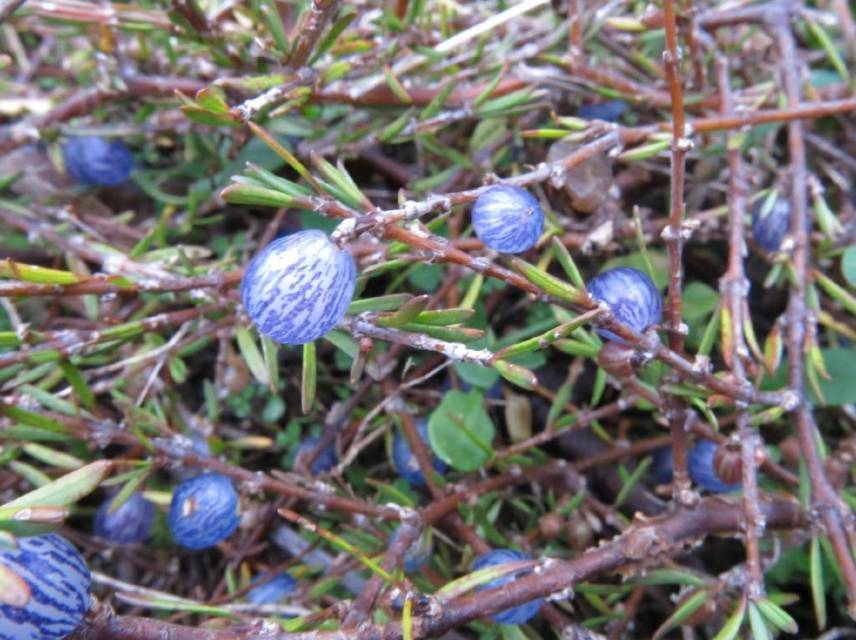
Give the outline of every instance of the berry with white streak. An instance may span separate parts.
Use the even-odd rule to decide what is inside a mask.
[[[523,188],[502,184],[497,184],[484,191],[475,201],[472,211],[472,221],[477,236],[488,247],[503,253],[520,253],[533,247],[542,233],[544,225],[544,215],[538,200]]]
[[[543,603],[542,597],[523,604],[501,611],[491,616],[494,621],[503,624],[525,624],[537,614]],[[509,549],[495,549],[480,556],[475,560],[472,566],[473,571],[513,562],[517,562],[531,559],[525,552]],[[524,570],[507,574],[477,588],[478,591],[499,587],[509,583],[531,572],[531,570]]]
[[[616,320],[627,325],[637,332],[642,332],[648,327],[660,322],[662,313],[662,301],[660,293],[653,281],[645,273],[629,267],[618,267],[603,272],[589,282],[588,291],[592,297],[608,306]],[[597,329],[598,334],[609,340],[623,341],[609,330]]]
[[[79,625],[89,607],[90,572],[83,558],[74,546],[56,533],[30,537],[18,537],[16,549],[0,549],[0,564],[11,574],[14,593],[2,593],[0,599],[0,639],[5,640],[59,640],[71,634]]]
[[[402,567],[406,573],[415,573],[420,571],[430,561],[433,551],[433,537],[430,529],[428,529],[415,540],[405,552],[402,558]],[[399,527],[389,539],[389,548],[395,543],[402,530]]]
[[[174,491],[167,520],[174,538],[179,545],[196,550],[209,548],[226,539],[234,532],[239,523],[239,497],[231,481],[227,476],[216,473],[206,473],[179,483]]]
[[[427,484],[419,465],[418,461],[407,440],[400,431],[396,431],[393,441],[392,455],[394,467],[400,476],[411,484],[421,486]],[[417,432],[422,441],[428,444],[428,425],[426,420],[420,418],[415,424]],[[434,470],[441,475],[447,468],[446,463],[431,454],[431,459]]]
[[[274,240],[250,262],[243,276],[241,288],[243,304],[247,312],[261,333],[282,344],[305,344],[322,337],[341,320],[352,300],[356,282],[356,266],[350,253],[338,247],[320,230],[304,230]]]
[[[752,231],[755,242],[768,252],[775,252],[779,250],[784,239],[790,229],[791,207],[787,199],[777,197],[769,205],[766,199],[759,200],[753,210],[752,217]]]

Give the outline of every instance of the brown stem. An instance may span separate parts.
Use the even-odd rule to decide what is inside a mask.
[[[742,155],[734,135],[728,135],[729,183],[728,199],[729,209],[729,251],[728,270],[720,285],[727,312],[723,322],[729,321],[727,329],[723,331],[722,349],[728,352],[727,356],[735,381],[746,382],[744,360],[749,354],[743,335],[744,315],[744,301],[748,292],[749,283],[744,272],[744,221],[746,205],[746,189]],[[745,539],[748,579],[745,595],[752,600],[762,599],[764,593],[764,586],[759,545],[763,527],[758,491],[756,461],[756,453],[759,444],[757,433],[751,428],[746,404],[739,403],[737,409],[738,436],[741,444],[743,503],[746,528]],[[726,59],[718,59],[719,84],[722,97],[722,114],[726,117],[733,107]]]
[[[826,528],[848,595],[850,616],[856,618],[856,567],[847,539],[846,527],[853,528],[853,515],[849,508],[837,495],[825,473],[817,445],[817,431],[806,391],[803,347],[810,317],[806,307],[806,300],[810,263],[810,246],[807,228],[807,172],[802,121],[793,121],[788,124],[788,144],[791,167],[791,218],[790,233],[794,243],[791,264],[796,277],[791,281],[787,311],[788,381],[792,391],[801,399],[795,413],[799,440],[808,471],[812,490],[812,504]],[[799,62],[786,7],[771,14],[769,20],[778,47],[788,107],[797,107],[800,101]]]

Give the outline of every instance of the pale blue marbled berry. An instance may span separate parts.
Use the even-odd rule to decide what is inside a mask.
[[[787,199],[777,197],[769,208],[765,207],[766,199],[760,199],[753,209],[752,218],[752,231],[755,242],[768,252],[774,252],[779,250],[783,240],[790,228],[791,208]]]
[[[110,508],[115,496],[108,497],[102,504],[96,514],[94,522],[94,531],[96,535],[112,542],[122,544],[129,544],[142,542],[149,536],[155,513],[155,506],[138,492],[134,492],[116,509],[111,512]]]
[[[542,597],[523,604],[501,611],[491,616],[494,621],[503,624],[525,624],[537,614],[543,603]],[[496,549],[479,556],[474,562],[472,566],[473,571],[484,569],[503,564],[531,559],[525,552],[509,549]],[[530,570],[509,573],[476,589],[479,591],[499,587],[514,581],[530,572]]]
[[[273,241],[250,262],[244,274],[241,287],[244,307],[260,332],[277,342],[285,344],[304,344],[320,338],[333,328],[345,314],[354,294],[356,279],[356,266],[350,253],[337,247],[324,233],[318,230],[303,230]]]
[[[274,604],[279,602],[284,598],[295,591],[297,584],[296,580],[287,572],[282,572],[264,583],[254,587],[247,592],[246,597],[246,601],[256,604]],[[266,580],[270,574],[266,573],[258,576],[253,582],[253,584]]]
[[[729,484],[722,481],[716,472],[714,465],[714,457],[719,446],[716,442],[709,440],[701,440],[689,451],[687,463],[689,475],[693,481],[703,489],[716,493],[725,493],[740,490],[741,484]]]
[[[503,253],[520,253],[533,247],[542,233],[544,225],[544,215],[538,200],[523,188],[503,184],[499,184],[489,188],[478,197],[472,208],[472,222],[477,236],[488,247]]]
[[[414,485],[422,486],[426,484],[426,480],[419,466],[418,461],[402,431],[396,431],[393,441],[392,454],[393,464],[399,476]],[[415,425],[419,436],[428,446],[429,452],[431,449],[428,440],[428,425],[426,420],[418,419]],[[447,469],[446,464],[432,453],[431,457],[433,467],[437,473],[441,474]]]
[[[627,325],[637,332],[642,332],[648,327],[660,322],[662,311],[662,302],[660,292],[648,276],[640,271],[629,267],[619,267],[602,272],[588,283],[588,291],[593,298],[606,304],[619,322]],[[607,330],[597,328],[597,333],[606,339],[623,342],[618,336]]]
[[[69,176],[78,183],[89,186],[115,186],[125,182],[133,169],[134,161],[130,150],[119,140],[109,140],[99,136],[84,136],[70,138],[62,147],[63,157],[66,170]]]
[[[310,467],[310,472],[313,476],[328,472],[335,466],[338,460],[336,454],[333,444],[331,443],[320,452]],[[303,440],[296,453],[295,460],[309,456],[319,442],[319,437],[309,436]]]
[[[427,530],[415,540],[405,552],[402,561],[403,570],[407,573],[414,573],[420,571],[430,560],[433,550],[433,539],[430,530]],[[399,527],[389,540],[389,546],[391,547],[399,537],[401,529]]]
[[[0,640],[59,640],[71,634],[79,625],[89,607],[90,572],[83,558],[74,546],[55,533],[31,537],[18,537],[16,549],[0,549],[0,564],[8,569],[28,586],[30,592],[28,601],[21,607],[0,603]]]
[[[196,550],[209,548],[226,539],[234,532],[239,523],[239,497],[231,481],[227,476],[216,473],[206,473],[181,482],[174,491],[167,520],[174,538],[179,545]]]

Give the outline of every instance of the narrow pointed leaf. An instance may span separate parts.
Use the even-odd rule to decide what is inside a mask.
[[[317,370],[316,349],[314,341],[303,345],[303,362],[301,392],[301,409],[304,415],[310,412],[315,399],[317,379]]]

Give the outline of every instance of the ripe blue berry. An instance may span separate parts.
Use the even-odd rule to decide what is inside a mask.
[[[755,242],[768,252],[774,252],[779,250],[783,240],[790,228],[791,207],[787,199],[776,197],[771,206],[766,206],[766,199],[759,200],[753,209],[752,218],[752,231]]]
[[[324,233],[318,230],[305,230],[274,240],[249,263],[244,274],[241,287],[243,305],[259,331],[277,342],[285,344],[304,344],[320,338],[334,327],[345,314],[352,300],[356,282],[356,266],[350,253],[337,247]]]
[[[672,482],[674,462],[673,457],[673,452],[671,447],[663,447],[653,452],[652,459],[652,463],[649,469],[649,473],[656,484],[667,484]]]
[[[264,583],[254,587],[247,592],[246,597],[247,601],[256,604],[274,604],[279,602],[284,598],[296,590],[297,582],[288,572],[282,572]],[[258,576],[252,583],[260,582],[269,576],[269,572]]]
[[[216,473],[206,473],[181,482],[174,491],[167,520],[176,542],[185,547],[196,550],[212,547],[232,534],[238,526],[239,520],[238,508],[239,498],[230,479],[224,475]]]
[[[124,143],[118,140],[111,141],[99,136],[85,136],[70,138],[62,147],[63,158],[68,175],[78,183],[89,186],[115,186],[125,182],[133,169],[133,156]]]
[[[24,601],[14,604],[5,604],[0,599],[0,637],[4,640],[59,640],[71,634],[79,625],[89,607],[90,572],[83,558],[74,546],[55,533],[31,537],[18,537],[16,549],[0,549],[0,563],[22,582],[17,586],[13,577],[13,587],[18,586]],[[14,599],[4,592],[7,601]]]
[[[617,99],[602,102],[583,105],[579,108],[577,114],[580,118],[601,120],[609,122],[615,122],[623,115],[628,108],[627,102]]]
[[[427,484],[419,466],[418,461],[407,440],[400,431],[396,431],[393,441],[392,455],[393,459],[393,464],[399,476],[414,485],[422,486]],[[428,444],[428,425],[426,420],[418,419],[415,426],[422,441]],[[444,462],[432,454],[432,465],[436,472],[441,474],[448,468]]]
[[[539,598],[518,606],[497,613],[492,616],[493,621],[503,624],[524,624],[536,615],[543,603],[543,599]],[[475,571],[507,563],[532,559],[528,555],[520,551],[509,549],[496,549],[482,555],[473,562],[472,569]],[[512,582],[517,578],[527,574],[527,572],[514,572],[506,575],[477,588],[478,591],[499,587]]]
[[[94,531],[96,535],[115,543],[122,544],[138,543],[144,541],[148,536],[150,532],[155,513],[154,505],[143,497],[139,492],[133,492],[118,508],[111,512],[110,507],[115,496],[111,496],[104,501],[96,513],[94,524]]]
[[[403,570],[407,573],[415,573],[420,571],[430,560],[433,550],[433,539],[430,530],[427,530],[415,540],[406,551],[402,559]],[[397,529],[389,541],[389,547],[393,545],[400,535],[400,529]]]
[[[519,187],[503,184],[499,184],[489,188],[480,195],[475,202],[472,211],[472,221],[477,236],[487,246],[502,253],[519,253],[527,250],[535,245],[543,230],[544,222],[544,215],[538,200],[527,191]]]
[[[310,472],[313,476],[328,472],[339,462],[332,442],[320,452],[310,467]],[[313,451],[319,441],[319,437],[309,436],[303,440],[297,451],[295,459],[307,457]]]
[[[714,458],[719,447],[716,442],[709,440],[701,440],[688,452],[688,471],[692,480],[703,489],[716,493],[723,493],[735,491],[741,488],[741,484],[728,484],[721,479],[716,472],[714,464]]]
[[[641,332],[660,321],[662,310],[661,296],[656,286],[646,274],[631,267],[618,267],[603,272],[591,280],[588,285],[588,291],[593,298],[606,304],[612,312],[616,320],[627,325],[637,332]],[[598,334],[609,340],[623,341],[609,330],[597,329]]]

